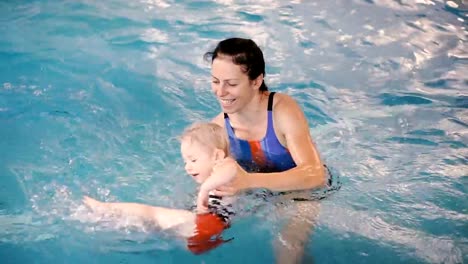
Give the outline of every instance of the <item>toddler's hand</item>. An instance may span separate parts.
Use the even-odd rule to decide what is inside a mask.
[[[208,211],[208,206],[209,193],[205,191],[200,191],[198,195],[197,202],[197,206],[196,211],[197,209],[197,214],[201,214],[209,212]]]

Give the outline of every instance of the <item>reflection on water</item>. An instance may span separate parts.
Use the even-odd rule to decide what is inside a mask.
[[[0,241],[5,244],[56,243],[71,252],[90,249],[89,244],[101,243],[107,252],[184,252],[182,244],[162,234],[154,234],[143,226],[135,230],[124,222],[96,223],[79,201],[84,193],[106,201],[126,200],[182,208],[191,206],[194,184],[184,175],[176,136],[192,121],[214,116],[219,110],[209,88],[209,66],[201,56],[223,38],[234,36],[254,38],[264,51],[267,64],[267,83],[273,90],[287,93],[297,98],[309,120],[312,135],[325,161],[341,178],[344,188],[321,202],[321,210],[308,252],[316,262],[378,261],[460,263],[466,259],[466,177],[468,135],[467,50],[466,20],[468,7],[463,1],[422,0],[415,1],[366,0],[340,1],[209,1],[202,2],[145,0],[141,1],[81,2],[0,2],[0,145],[0,189]],[[241,250],[253,257],[246,262],[271,262],[271,246],[270,240],[277,235],[285,218],[273,205],[263,206],[262,201],[245,199],[246,208],[258,208],[254,217],[245,212],[229,232],[237,237],[234,242],[214,253],[214,258],[224,250]],[[323,254],[331,250],[335,258]],[[74,243],[64,237],[77,238]],[[232,263],[242,261],[233,256]]]

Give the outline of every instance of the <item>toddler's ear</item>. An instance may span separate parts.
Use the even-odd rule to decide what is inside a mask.
[[[224,159],[226,156],[223,150],[217,148],[216,150],[215,148],[215,159],[216,161]]]

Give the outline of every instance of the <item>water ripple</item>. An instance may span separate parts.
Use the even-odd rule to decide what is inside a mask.
[[[430,104],[433,102],[432,101],[423,97],[419,95],[413,94],[415,95],[402,95],[402,96],[386,93],[384,93],[379,96],[382,100],[382,104],[390,106],[405,105],[409,104],[410,105]]]
[[[329,212],[335,217],[323,219],[329,226],[339,231],[339,233],[349,232],[356,233],[360,236],[364,236],[379,243],[383,243],[402,244],[413,249],[415,254],[427,261],[432,262],[457,263],[463,260],[462,249],[457,246],[454,240],[447,237],[438,238],[413,229],[394,225],[378,216],[364,212],[349,210],[345,208],[336,207],[328,209],[334,213]],[[345,224],[332,220],[340,216],[349,218]]]

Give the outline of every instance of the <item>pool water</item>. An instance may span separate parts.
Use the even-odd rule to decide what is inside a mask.
[[[309,121],[312,135],[322,157],[341,181],[341,189],[321,201],[320,215],[306,248],[304,263],[463,263],[468,261],[468,86],[467,5],[460,1],[423,0],[411,1],[372,0],[302,1],[235,1],[229,0],[191,1],[151,0],[127,1],[1,1],[0,9],[0,261],[7,263],[274,263],[273,241],[281,228],[282,216],[271,213],[270,207],[241,214],[225,234],[234,240],[204,255],[194,256],[185,249],[183,242],[162,232],[148,231],[145,226],[133,227],[124,220],[113,222],[98,221],[80,202],[84,194],[108,201],[129,201],[182,208],[191,204],[195,185],[184,173],[176,138],[185,126],[194,121],[212,117],[220,111],[209,86],[210,70],[202,55],[222,39],[234,36],[253,38],[264,51],[267,64],[266,80],[271,90],[289,94],[298,100]]]

